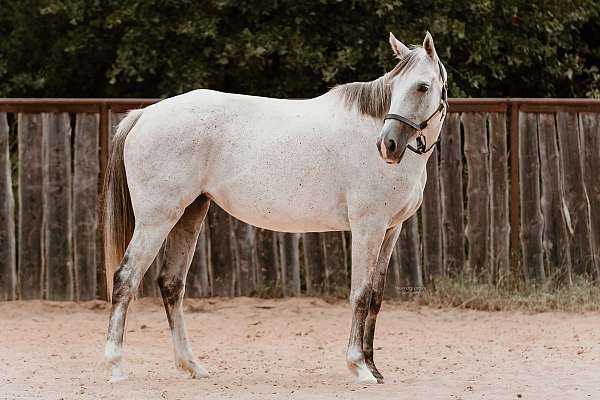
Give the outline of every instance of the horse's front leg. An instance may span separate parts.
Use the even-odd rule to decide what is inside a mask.
[[[356,375],[358,383],[376,383],[377,379],[367,366],[363,349],[363,341],[366,319],[372,294],[374,276],[379,253],[386,231],[385,223],[370,221],[362,221],[356,225],[352,224],[352,272],[350,300],[353,316],[347,354],[347,361],[349,369]]]
[[[368,314],[366,319],[363,343],[363,350],[367,366],[379,383],[383,383],[383,376],[376,368],[373,357],[373,344],[376,321],[382,302],[385,287],[385,283],[389,262],[396,242],[401,230],[401,224],[395,227],[387,230],[379,255],[374,276],[372,291]]]

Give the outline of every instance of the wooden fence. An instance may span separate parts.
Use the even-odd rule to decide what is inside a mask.
[[[600,270],[600,101],[579,99],[453,99],[439,144],[428,164],[428,181],[421,210],[405,223],[390,265],[386,293],[395,298],[411,287],[427,285],[440,276],[494,282],[512,279],[527,283],[556,279],[569,284],[579,276],[598,279]],[[114,127],[127,109],[148,105],[157,100],[133,99],[0,99],[0,300],[15,299],[86,300],[105,297],[103,264],[98,213],[101,186]],[[349,232],[293,234],[274,233],[241,223],[213,205],[199,238],[186,290],[190,297],[253,295],[347,295],[349,288],[351,238]],[[141,295],[158,296],[156,277],[162,261],[160,253],[143,280]]]

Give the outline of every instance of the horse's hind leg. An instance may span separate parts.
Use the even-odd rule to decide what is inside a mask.
[[[389,229],[386,233],[379,255],[374,275],[373,284],[368,314],[366,319],[363,343],[363,350],[367,366],[379,383],[383,383],[383,376],[376,368],[373,357],[373,344],[376,320],[381,306],[385,287],[385,281],[389,263],[393,250],[401,229],[401,225]]]
[[[114,275],[114,284],[112,298],[112,306],[105,352],[105,359],[111,367],[112,373],[111,381],[115,382],[125,378],[122,367],[122,348],[124,328],[127,310],[130,302],[137,290],[141,280],[158,252],[167,235],[181,215],[180,211],[175,209],[170,212],[159,213],[150,218],[137,218],[133,235],[118,269]]]
[[[186,276],[193,257],[198,236],[204,219],[207,213],[210,201],[206,196],[201,196],[185,209],[184,214],[167,237],[164,249],[165,253],[164,262],[158,278],[158,282],[161,292],[173,340],[176,364],[178,368],[189,372],[193,378],[208,377],[207,371],[196,361],[187,337],[182,305],[184,294]]]

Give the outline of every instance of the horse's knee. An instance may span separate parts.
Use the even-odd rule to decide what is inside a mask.
[[[357,315],[362,315],[368,312],[371,296],[372,290],[371,286],[366,285],[359,290],[353,291],[350,296],[350,301],[353,311]]]

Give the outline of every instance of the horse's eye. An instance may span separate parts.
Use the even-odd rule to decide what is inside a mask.
[[[429,89],[429,85],[423,83],[418,85],[417,90],[421,92],[427,92]]]

